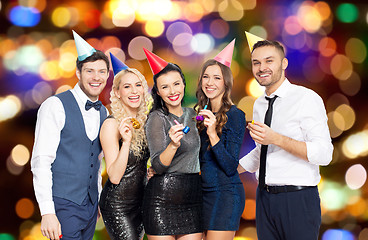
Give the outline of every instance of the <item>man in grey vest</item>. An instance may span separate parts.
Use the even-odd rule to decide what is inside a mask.
[[[35,139],[31,162],[31,167],[36,198],[41,212],[41,231],[44,236],[51,239],[93,239],[97,218],[99,193],[101,187],[100,161],[97,156],[102,152],[99,137],[100,126],[109,113],[97,98],[105,87],[109,74],[109,61],[106,55],[102,52],[93,48],[77,34],[73,31],[78,54],[76,75],[79,81],[73,89],[53,96],[43,102],[38,112],[35,133]]]

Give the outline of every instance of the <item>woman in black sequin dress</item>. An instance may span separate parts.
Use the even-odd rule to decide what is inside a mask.
[[[128,68],[117,72],[119,69],[113,68],[116,60],[112,55],[113,70],[115,75],[110,98],[112,115],[107,118],[102,125],[100,135],[101,143],[105,158],[107,174],[109,178],[106,183],[102,191],[99,204],[103,219],[108,233],[111,239],[128,240],[139,240],[143,238],[144,232],[142,221],[142,203],[144,187],[146,181],[147,163],[149,155],[144,129],[144,125],[146,120],[147,107],[150,97],[146,80],[137,70]],[[132,118],[136,119],[140,123],[140,128],[136,129],[133,128]],[[125,66],[119,60],[117,67]]]
[[[185,90],[185,79],[181,70],[176,64],[168,63],[149,52],[146,52],[152,70],[154,74],[154,85],[152,91],[154,102],[145,127],[150,153],[152,166],[156,173],[149,181],[145,189],[143,204],[143,223],[149,240],[168,239],[202,240],[202,199],[201,178],[199,174],[199,155],[200,141],[194,118],[196,114],[193,109],[182,107],[182,101]],[[183,133],[184,126],[190,127],[190,131]],[[158,61],[158,66],[153,64]]]

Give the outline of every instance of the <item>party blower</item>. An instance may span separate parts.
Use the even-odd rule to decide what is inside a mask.
[[[197,121],[203,121],[204,120],[204,116],[200,115],[197,115],[196,118]],[[203,109],[206,110],[208,105],[206,104]]]
[[[187,126],[184,126],[186,127],[182,130],[186,135],[190,130],[191,129]],[[174,120],[175,124],[179,125],[180,123],[176,120]]]

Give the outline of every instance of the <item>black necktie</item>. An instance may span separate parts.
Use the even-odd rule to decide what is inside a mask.
[[[265,187],[265,183],[266,167],[266,160],[268,145],[262,145],[261,148],[260,160],[259,179],[259,188],[262,189]],[[273,106],[273,104],[277,96],[275,96],[272,98],[267,97],[265,98],[269,101],[268,108],[265,115],[264,123],[268,126],[270,127],[272,118]]]
[[[99,111],[102,105],[101,101],[92,102],[89,100],[88,99],[85,106],[85,110],[87,111],[93,107],[98,111]]]

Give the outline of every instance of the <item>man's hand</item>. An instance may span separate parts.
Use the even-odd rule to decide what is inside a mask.
[[[61,226],[55,214],[46,214],[42,216],[41,225],[41,231],[42,235],[52,240],[58,240],[62,233],[61,232]]]
[[[250,134],[253,140],[257,143],[264,145],[275,144],[277,140],[278,136],[278,134],[271,129],[271,128],[264,124],[259,122],[256,122],[252,123],[248,123],[247,127],[250,131]]]

